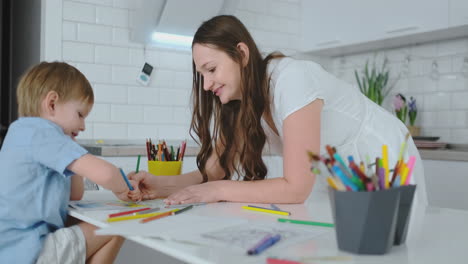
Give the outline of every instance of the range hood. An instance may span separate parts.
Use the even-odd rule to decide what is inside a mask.
[[[152,33],[157,32],[187,36],[193,36],[196,30],[202,22],[207,20],[214,16],[221,14],[232,14],[237,7],[238,0],[147,0],[140,0],[135,2],[136,7],[130,15],[131,41],[146,44],[152,42]]]

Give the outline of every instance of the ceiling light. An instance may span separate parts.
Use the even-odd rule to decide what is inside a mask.
[[[190,48],[192,44],[193,38],[192,36],[188,36],[172,34],[160,32],[154,32],[152,36],[153,41],[154,41],[159,44],[162,44],[172,46],[183,47]]]

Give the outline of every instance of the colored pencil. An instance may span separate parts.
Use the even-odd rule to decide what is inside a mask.
[[[267,208],[253,206],[249,205],[250,206],[242,206],[243,209],[254,211],[269,213],[274,214],[284,215],[288,216],[292,213],[285,211],[280,211]]]
[[[139,169],[140,163],[141,155],[138,155],[136,169],[136,173],[140,172],[139,171]]]
[[[147,207],[145,208],[133,210],[130,210],[117,213],[109,214],[108,216],[109,218],[121,216],[129,214],[131,214],[143,211],[149,210],[152,208]],[[145,213],[147,213],[146,211]]]
[[[330,223],[319,222],[302,220],[298,220],[283,218],[278,218],[278,222],[288,223],[299,224],[309,225],[327,227],[334,227],[334,224]]]
[[[156,215],[140,220],[140,223],[145,223],[162,218],[168,216],[173,215],[175,211],[178,211],[178,209],[170,211],[168,211],[163,213],[159,213]]]

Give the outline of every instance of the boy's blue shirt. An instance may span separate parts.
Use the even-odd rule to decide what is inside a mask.
[[[71,178],[72,172],[65,168],[73,162],[88,152],[65,134],[60,126],[46,119],[35,117],[23,117],[12,123],[5,138],[0,154],[0,259],[2,263],[35,263],[42,248],[44,239],[46,235],[64,226],[67,215],[68,204],[70,197]]]

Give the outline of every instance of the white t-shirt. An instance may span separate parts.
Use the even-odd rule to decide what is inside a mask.
[[[319,65],[311,61],[296,60],[287,57],[272,60],[268,66],[267,72],[271,75],[270,86],[270,91],[272,98],[271,108],[273,120],[278,131],[279,137],[270,129],[266,122],[262,122],[267,136],[269,145],[272,151],[282,153],[283,122],[288,116],[317,99],[322,99],[324,104],[321,115],[321,133],[320,137],[321,153],[326,153],[325,146],[330,145],[336,148],[339,154],[345,159],[351,154],[357,162],[366,161],[366,155],[375,160],[376,157],[381,157],[382,145],[387,144],[388,150],[389,166],[393,167],[397,162],[401,144],[402,144],[408,131],[405,125],[393,115],[370,100],[361,93],[358,88],[339,79],[327,72]],[[412,182],[418,181],[419,193],[424,194],[423,201],[426,205],[424,180],[422,162],[412,139],[410,137],[405,159],[411,156],[416,156],[416,164],[413,171]]]

